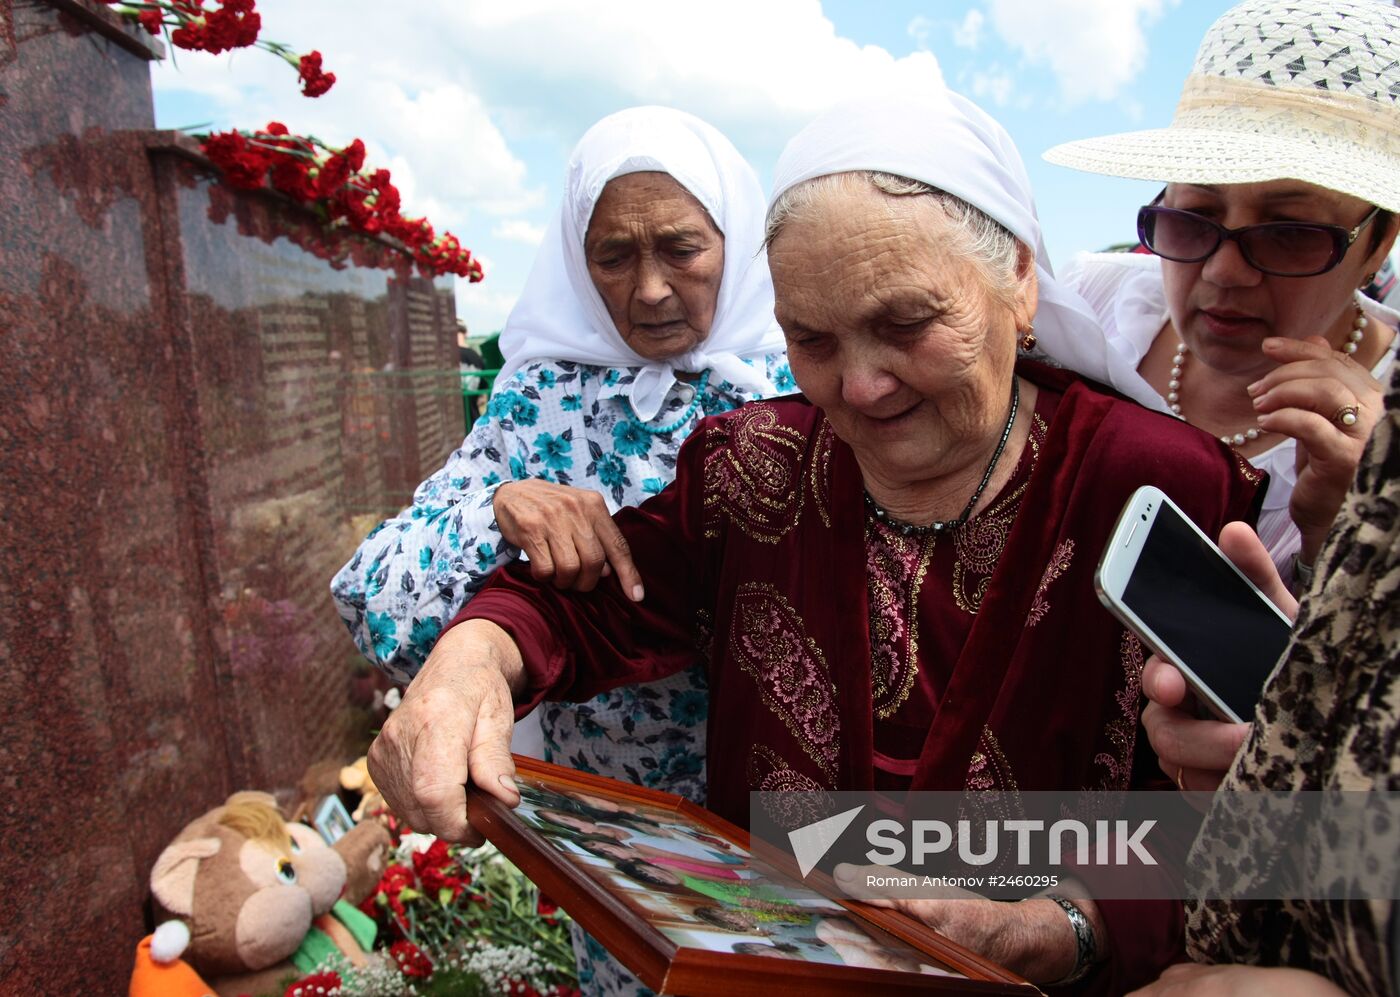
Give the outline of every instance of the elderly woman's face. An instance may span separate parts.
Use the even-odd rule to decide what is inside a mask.
[[[588,227],[584,247],[589,273],[625,343],[638,355],[649,360],[663,360],[693,350],[706,338],[713,322],[724,263],[724,239],[699,201],[668,174],[650,172],[624,175],[608,182],[599,198]]]
[[[975,266],[949,251],[956,233],[943,210],[931,197],[891,197],[857,181],[837,188],[785,224],[771,244],[769,256],[776,296],[776,316],[786,335],[791,369],[806,397],[823,409],[838,435],[853,448],[864,473],[888,488],[932,480],[988,450],[990,440],[1000,433],[1007,413],[1018,331],[1027,327],[1035,307],[1035,280],[1032,266],[1005,303],[989,292]]]

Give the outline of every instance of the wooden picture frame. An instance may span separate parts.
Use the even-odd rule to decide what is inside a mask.
[[[902,914],[843,899],[830,883],[819,893],[795,876],[768,873],[776,865],[766,853],[761,874],[749,868],[749,834],[683,798],[516,756],[517,780],[523,794],[517,810],[472,787],[467,792],[469,822],[654,992],[695,997],[724,994],[735,997],[926,992],[1029,995],[1039,992],[1033,985]]]

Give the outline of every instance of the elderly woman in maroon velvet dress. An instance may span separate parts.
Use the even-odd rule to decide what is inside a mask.
[[[376,783],[412,826],[457,838],[468,836],[463,787],[469,780],[511,804],[516,800],[507,745],[513,716],[545,698],[579,700],[616,685],[664,676],[706,657],[711,691],[709,808],[746,826],[750,790],[917,789],[1118,790],[1144,784],[1152,764],[1135,767],[1142,649],[1097,603],[1091,576],[1119,508],[1139,484],[1166,488],[1208,534],[1252,512],[1261,476],[1212,437],[1016,356],[1032,344],[1032,323],[1092,330],[1085,304],[1056,285],[1045,262],[1023,165],[1003,130],[964,98],[949,94],[918,102],[896,98],[833,110],[796,136],[781,159],[767,228],[777,312],[802,396],[757,403],[705,421],[682,449],[673,486],[615,518],[646,581],[646,600],[632,603],[612,580],[587,594],[538,585],[525,569],[502,570],[447,630],[370,753]],[[1150,978],[1180,951],[1180,906],[1035,899],[1008,904],[975,899],[910,908],[941,931],[1038,982],[1074,982],[1107,993]]]

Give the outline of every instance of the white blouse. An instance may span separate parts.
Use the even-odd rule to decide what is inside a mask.
[[[1168,317],[1159,257],[1126,252],[1077,255],[1060,279],[1076,291],[1091,305],[1105,333],[1102,341],[1063,341],[1052,333],[1049,340],[1039,335],[1040,347],[1057,363],[1108,385],[1153,410],[1170,413],[1166,401],[1136,370]],[[1289,501],[1297,478],[1295,441],[1289,438],[1248,459],[1253,466],[1269,473],[1269,483],[1256,529],[1286,583],[1292,581],[1292,557],[1300,549],[1300,536],[1289,515]],[[1356,301],[1366,315],[1393,328],[1400,323],[1400,313],[1358,293]],[[1399,337],[1393,337],[1390,345],[1370,372],[1383,383],[1395,356]]]

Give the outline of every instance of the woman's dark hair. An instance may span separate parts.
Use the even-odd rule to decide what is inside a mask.
[[[573,844],[594,855],[605,858],[612,858],[604,852],[606,851],[598,850],[596,846],[610,846],[614,848],[629,848],[626,844],[609,837],[591,836],[586,836],[573,839]]]
[[[1371,244],[1368,252],[1374,252],[1381,244],[1387,234],[1395,216],[1395,213],[1381,208],[1373,221],[1371,227]]]
[[[767,955],[771,950],[776,950],[787,954],[800,955],[801,951],[798,947],[786,942],[735,942],[732,947],[732,951],[739,954]]]
[[[660,889],[688,893],[692,892],[686,887],[677,884],[670,879],[658,877],[656,873],[665,873],[658,866],[641,859],[616,860],[613,865],[620,872],[635,880]]]

